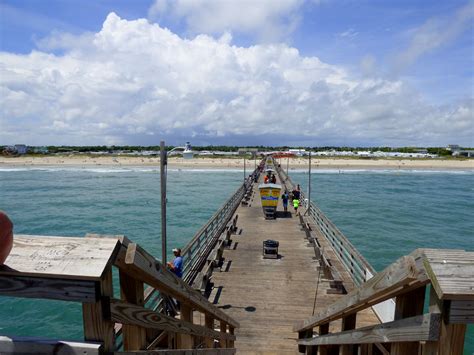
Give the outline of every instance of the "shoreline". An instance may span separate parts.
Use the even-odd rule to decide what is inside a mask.
[[[427,170],[474,170],[474,159],[464,159],[460,160],[448,159],[364,159],[338,158],[319,158],[313,157],[311,167],[316,170],[325,169],[345,170],[368,169],[379,170],[383,169],[398,170],[410,170],[414,169]],[[160,159],[156,157],[74,156],[38,156],[6,157],[0,156],[0,168],[39,167],[91,168],[106,167],[124,168],[129,167],[159,167]],[[223,158],[219,157],[211,158],[196,158],[188,160],[178,157],[169,157],[167,166],[172,169],[235,169],[242,170],[244,166],[244,160],[240,158]],[[280,161],[283,168],[289,167],[289,169],[308,169],[308,158],[290,158],[289,161],[283,157]],[[254,166],[254,161],[246,159],[246,167],[250,172]]]

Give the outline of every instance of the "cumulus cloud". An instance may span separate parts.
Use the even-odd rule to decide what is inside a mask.
[[[394,71],[399,72],[405,69],[416,61],[421,56],[440,47],[450,43],[461,34],[468,30],[472,30],[472,22],[474,18],[474,1],[470,0],[467,4],[459,9],[453,14],[448,16],[431,18],[421,26],[411,31],[411,40],[409,45],[406,49],[396,56],[394,66]]]
[[[225,1],[217,0],[155,0],[148,12],[149,18],[153,20],[165,18],[170,18],[176,21],[184,21],[187,29],[192,33],[220,34],[226,32],[230,32],[256,35],[261,41],[272,42],[284,38],[294,30],[300,21],[299,10],[306,0],[262,0],[258,1],[248,0],[229,0]]]
[[[150,24],[146,19],[126,21],[111,12],[98,33],[81,36],[75,42],[71,36],[57,36],[42,43],[63,50],[61,56],[38,50],[26,55],[0,53],[0,143],[56,144],[155,144],[164,137],[175,144],[192,136],[194,143],[202,142],[284,144],[289,141],[315,145],[348,143],[405,145],[410,144],[445,144],[449,142],[469,144],[474,134],[472,125],[473,113],[472,99],[445,107],[433,107],[424,102],[422,97],[401,82],[369,77],[358,79],[341,67],[324,63],[316,57],[304,57],[296,49],[284,44],[238,47],[231,44],[228,34],[217,39],[204,35],[184,39],[156,24]]]

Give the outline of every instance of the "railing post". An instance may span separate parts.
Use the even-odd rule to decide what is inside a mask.
[[[439,341],[422,343],[422,355],[446,355],[450,354],[455,355],[462,355],[463,353],[464,341],[466,329],[466,324],[449,324],[446,320],[447,302],[441,301],[432,286],[430,288],[430,300],[429,313],[441,313],[442,315],[441,320]]]
[[[144,283],[121,271],[119,273],[121,296],[122,300],[129,303],[144,306]],[[146,348],[146,329],[141,327],[123,324],[123,342],[124,350],[142,350]]]
[[[115,347],[114,323],[110,319],[106,319],[105,315],[110,315],[110,299],[113,295],[112,275],[111,266],[108,266],[105,270],[100,283],[100,300],[94,303],[89,304],[85,303],[82,304],[83,314],[84,337],[86,341],[102,342],[104,347],[103,350],[107,352],[113,352]]]
[[[343,318],[342,317],[342,322],[341,331],[343,331],[355,329],[356,325],[356,319],[357,313],[353,313],[353,314],[347,316]],[[355,347],[352,343],[348,345],[342,345],[341,348],[341,355],[352,355],[354,352]]]
[[[177,343],[178,350],[179,349],[192,349],[193,347],[193,338],[191,335],[185,334],[178,334]],[[192,307],[189,306],[183,303],[180,306],[180,319],[187,322],[192,323],[193,323],[193,312]]]
[[[228,343],[227,342],[229,348],[234,348],[234,340],[229,340]],[[229,334],[233,335],[235,334],[234,327],[233,328],[230,324],[229,327]]]
[[[210,315],[206,313],[205,316],[205,326],[210,329],[214,330],[214,318]],[[205,340],[206,348],[213,348],[214,344],[214,340],[215,339],[206,337]]]
[[[297,350],[301,353],[316,355],[317,353],[318,347],[316,346],[309,346],[299,345]],[[303,331],[298,333],[298,339],[312,338],[313,334],[313,329],[308,329],[310,330]]]
[[[321,346],[320,349],[320,355],[338,355],[339,353],[339,346],[335,346],[332,345],[328,346]],[[326,324],[321,324],[319,328],[319,335],[329,334],[329,323],[324,323]]]
[[[394,320],[397,320],[423,314],[423,310],[425,295],[425,285],[402,295],[396,297],[395,314]],[[391,355],[403,355],[418,354],[419,346],[420,346],[418,342],[399,342],[391,344]]]
[[[226,322],[222,321],[220,321],[220,332],[224,334],[227,332],[227,326]],[[220,341],[220,347],[223,348],[227,348],[227,343],[225,339],[223,338],[221,338]]]

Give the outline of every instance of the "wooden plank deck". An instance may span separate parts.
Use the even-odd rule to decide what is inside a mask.
[[[289,207],[292,216],[265,221],[256,183],[254,187],[255,195],[249,206],[240,206],[236,212],[239,216],[238,228],[243,231],[231,237],[233,241],[229,249],[224,250],[225,265],[230,262],[229,271],[214,272],[212,278],[214,286],[210,299],[240,323],[240,328],[236,330],[237,339],[235,343],[238,352],[247,353],[272,354],[297,353],[296,334],[291,330],[295,322],[308,318],[312,313],[316,288],[318,288],[315,314],[342,296],[325,293],[329,286],[329,281],[324,279],[321,271],[318,287],[319,262],[315,258],[314,248],[308,244],[298,218],[294,213],[293,208]],[[262,242],[268,239],[279,240],[279,259],[262,259]],[[378,319],[370,309],[358,316],[357,326],[364,326],[378,323]],[[336,323],[333,327],[340,328],[340,322]],[[281,200],[278,210],[283,211]],[[333,264],[339,261],[332,259]]]

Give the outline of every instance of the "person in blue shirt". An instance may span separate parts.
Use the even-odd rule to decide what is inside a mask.
[[[172,262],[168,262],[167,264],[169,268],[174,274],[180,278],[182,278],[183,259],[181,256],[181,250],[180,248],[176,248],[172,250],[175,257],[175,258]]]

